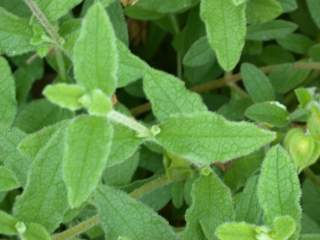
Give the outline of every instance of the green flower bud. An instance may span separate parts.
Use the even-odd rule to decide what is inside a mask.
[[[318,149],[317,144],[313,137],[310,135],[306,135],[302,129],[300,128],[294,128],[289,131],[286,136],[284,142],[284,144],[286,148],[290,154],[298,170],[300,171],[309,166],[315,161],[318,155]]]

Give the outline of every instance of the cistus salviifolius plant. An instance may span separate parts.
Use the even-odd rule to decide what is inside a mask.
[[[320,62],[320,0],[0,0],[0,240],[7,240],[211,240],[320,240]]]

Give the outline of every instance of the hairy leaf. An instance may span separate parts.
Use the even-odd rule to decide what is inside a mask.
[[[28,157],[32,159],[36,159],[35,158],[39,152],[46,144],[57,130],[66,126],[69,124],[69,120],[65,120],[52,125],[45,127],[38,131],[31,134],[29,134],[23,138],[20,142],[18,146],[19,151],[21,152]]]
[[[20,185],[20,184],[17,179],[14,173],[9,169],[5,167],[1,166],[0,167],[0,192],[3,192],[12,190],[19,187]]]
[[[153,112],[158,119],[158,120],[162,121],[166,119],[172,115],[180,113],[186,113],[206,111],[207,109],[205,105],[198,94],[191,92],[185,88],[184,83],[180,80],[173,76],[161,71],[150,69],[144,78],[143,84],[144,86],[144,90],[147,96],[151,103]]]
[[[270,150],[267,154],[262,166],[261,174],[259,179],[258,194],[259,201],[264,213],[265,224],[272,224],[272,223],[276,217],[288,215],[292,217],[297,223],[297,235],[300,230],[301,208],[299,204],[301,193],[297,172],[293,162],[288,154],[281,146],[277,145]]]
[[[68,207],[66,187],[62,179],[62,161],[64,145],[64,140],[63,142],[65,128],[61,128],[55,132],[46,144],[38,153],[33,161],[31,168],[31,172],[29,176],[27,184],[22,195],[17,200],[14,207],[14,213],[17,218],[25,222],[31,222],[38,223],[44,226],[47,230],[51,232],[62,222],[64,214]]]
[[[256,234],[257,236],[256,229],[255,231],[256,226],[248,224],[244,222],[240,222],[238,223],[227,223],[220,225],[217,229],[216,234],[219,240],[236,240],[234,239],[241,240],[256,240]]]
[[[105,186],[97,190],[95,200],[101,220],[102,226],[108,239],[116,239],[120,237],[124,237],[133,240],[164,240],[162,239],[171,240],[176,240],[176,236],[174,232],[167,222],[155,212],[148,207],[133,199],[123,192],[109,187]]]
[[[239,61],[243,47],[244,47],[246,30],[245,3],[237,6],[230,0],[201,0],[201,19],[205,22],[209,43],[216,53],[218,61],[224,70],[229,71],[233,69]]]
[[[260,205],[259,205],[257,192],[258,178],[255,176],[251,176],[253,177],[249,178],[245,186],[243,191],[239,197],[237,202],[236,203],[236,220],[240,222],[243,221],[249,223],[255,224],[259,223],[260,217],[261,219],[262,211]]]
[[[30,43],[33,34],[31,26],[29,26],[28,20],[16,16],[11,13],[0,7],[0,53],[2,52],[12,56],[18,55],[32,51],[35,48]]]
[[[192,197],[192,204],[186,214],[187,225],[183,233],[183,240],[191,240],[198,239],[196,240],[215,239],[214,232],[219,225],[225,222],[234,220],[234,212],[232,198],[230,190],[227,188],[215,173],[211,172],[207,175],[202,175],[193,183],[191,195]]]
[[[73,111],[80,109],[82,106],[79,100],[84,94],[84,91],[80,86],[67,84],[60,83],[62,84],[58,84],[47,86],[45,89],[43,93],[47,98],[47,99],[53,103],[65,108],[69,109]]]
[[[0,161],[2,161],[5,167],[9,169],[14,172],[20,184],[25,185],[29,171],[31,160],[28,156],[23,156],[18,150],[17,147],[20,142],[26,135],[26,134],[16,128],[7,129],[0,126]]]
[[[78,83],[83,86],[88,90],[101,89],[108,95],[112,95],[117,85],[118,61],[118,57],[115,34],[110,20],[103,7],[100,3],[95,3],[88,11],[83,21],[81,29],[80,35],[74,47],[74,57],[73,55],[75,76]]]
[[[42,225],[33,223],[31,223],[26,225],[26,231],[23,235],[23,240],[50,240],[52,239],[50,235],[47,231]]]
[[[17,230],[16,230],[15,226],[17,222],[17,220],[12,216],[6,213],[7,212],[0,211],[0,234],[10,235],[14,235],[17,234]]]
[[[245,63],[241,65],[241,76],[242,76],[245,87],[253,101],[256,102],[271,101],[275,100],[275,94],[271,83],[267,76],[259,69],[255,66],[253,64]]]
[[[118,51],[119,57],[119,79],[117,88],[118,87],[123,87],[143,77],[145,72],[149,66],[148,65],[148,64],[138,57],[133,54],[122,42],[118,41],[117,42]]]
[[[215,60],[215,56],[214,52],[210,50],[210,45],[209,45],[207,37],[201,37],[195,42],[193,44],[189,49],[185,55],[183,60],[183,64],[189,67],[194,67],[201,66],[214,61]]]
[[[38,6],[49,20],[52,21],[58,20],[61,17],[65,15],[74,7],[82,1],[83,0],[37,0],[33,0]]]
[[[83,115],[73,120],[67,129],[66,134],[66,145],[63,162],[63,166],[64,180],[66,184],[68,192],[68,202],[72,208],[80,207],[83,202],[87,200],[92,193],[96,188],[106,165],[110,150],[113,133],[113,130],[106,118],[100,117],[87,116]]]
[[[260,123],[265,123],[269,124],[273,126],[280,127],[286,126],[289,122],[289,114],[286,108],[287,107],[283,105],[278,102],[265,102],[263,103],[257,103],[251,106],[246,110],[245,115],[250,119],[256,121]]]
[[[288,21],[282,20],[274,20],[265,23],[253,25],[249,26],[248,29],[247,39],[250,40],[261,41],[265,41],[282,38],[290,34],[296,30],[298,26],[294,23]]]
[[[0,104],[1,102],[0,109],[0,116],[1,114],[0,123],[1,125],[7,127],[11,126],[15,117],[17,110],[17,105],[15,91],[15,83],[9,65],[6,60],[2,57],[0,57]],[[1,40],[0,39],[0,44],[1,44]],[[1,45],[0,46],[1,49]]]
[[[110,155],[108,159],[107,166],[112,166],[118,164],[132,156],[136,151],[141,143],[142,143],[142,139],[138,137],[136,132],[122,125],[118,124],[114,124],[113,126],[114,130],[111,149],[110,151]]]
[[[247,14],[248,22],[253,24],[267,22],[276,18],[283,12],[282,6],[278,0],[249,0],[247,4]]]
[[[197,164],[209,164],[216,161],[224,162],[232,159],[246,155],[260,148],[264,145],[272,141],[275,137],[273,133],[259,128],[249,123],[241,122],[242,123],[231,122],[216,114],[207,112],[209,113],[198,113],[183,115],[179,115],[171,117],[160,125],[161,130],[160,134],[156,137],[160,144],[168,151],[184,157]]]
[[[41,129],[44,127],[54,124],[62,120],[68,119],[72,117],[73,113],[67,109],[63,109],[51,103],[45,99],[39,99],[41,100],[36,100],[29,103],[24,106],[20,111],[17,116],[15,120],[15,126],[24,131],[28,133],[32,133]]]

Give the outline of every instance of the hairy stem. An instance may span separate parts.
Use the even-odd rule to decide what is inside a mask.
[[[53,235],[52,239],[55,240],[66,240],[71,239],[87,231],[100,223],[100,218],[96,215],[74,226],[63,232]],[[139,188],[131,192],[130,196],[136,199],[140,199],[144,194],[165,186],[175,181],[174,179],[170,179],[168,178],[164,175],[161,176],[143,185]]]
[[[59,46],[61,45],[60,41],[60,37],[56,30],[55,29],[50,23],[46,16],[45,15],[38,6],[33,0],[23,0],[32,12],[39,22],[44,28],[49,35],[57,46]]]
[[[60,77],[63,82],[67,82],[68,81],[66,69],[64,60],[63,55],[60,50],[56,49],[55,50],[54,52],[56,60],[58,69],[58,72]]]
[[[213,80],[212,80],[202,84],[197,85],[191,88],[191,90],[196,91],[194,92],[202,93],[221,88],[227,86],[227,82],[225,78],[225,77],[217,79]],[[320,63],[316,62],[297,62],[293,64],[294,68],[299,69],[301,69],[320,70]],[[150,110],[151,108],[150,103],[146,103],[131,109],[132,114],[136,116],[138,116]],[[240,73],[236,73],[238,74],[233,74],[229,76],[228,81],[229,84],[234,83],[241,80],[242,79]],[[271,65],[265,66],[260,68],[263,72],[267,74],[269,73],[276,68],[282,65],[283,64],[278,64],[280,65]]]
[[[138,122],[138,121],[131,117],[129,117],[119,112],[113,110],[108,114],[108,118],[112,121],[118,123],[127,127],[137,132],[140,137],[148,137],[152,136],[152,134],[150,130],[142,124]]]
[[[61,39],[58,33],[54,27],[51,24],[45,15],[38,6],[33,0],[24,0],[25,3],[29,8],[37,19],[39,23],[40,23],[51,38],[53,41],[55,46],[54,50],[56,58],[58,69],[58,71],[59,75],[64,82],[67,81],[67,76],[64,62],[62,53],[64,50],[62,46]],[[29,61],[33,61],[32,59]]]

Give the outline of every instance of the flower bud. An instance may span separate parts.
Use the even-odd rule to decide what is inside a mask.
[[[284,142],[284,144],[286,148],[290,154],[298,170],[300,171],[309,166],[317,159],[319,150],[316,142],[312,136],[310,135],[306,135],[302,129],[300,128],[294,128],[289,131],[286,136]]]

